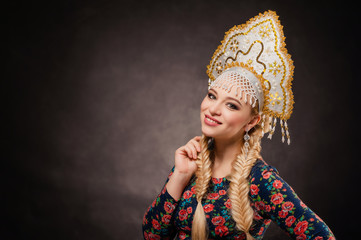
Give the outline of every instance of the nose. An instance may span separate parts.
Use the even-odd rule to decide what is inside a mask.
[[[210,114],[213,115],[220,115],[221,113],[221,108],[220,103],[219,101],[215,101],[210,105],[209,110]]]

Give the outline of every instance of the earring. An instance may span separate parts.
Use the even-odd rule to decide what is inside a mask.
[[[249,130],[246,130],[246,132],[244,136],[244,142],[245,140],[244,144],[245,150],[246,159],[247,159],[247,155],[249,150],[249,142],[250,138],[249,133],[248,135]]]
[[[208,144],[207,149],[211,151],[214,149],[214,138],[210,138],[208,141]]]

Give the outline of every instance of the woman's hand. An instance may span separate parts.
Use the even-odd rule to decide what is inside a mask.
[[[177,149],[175,153],[175,169],[166,186],[168,192],[175,200],[179,200],[184,189],[187,185],[194,172],[197,170],[197,166],[196,161],[198,153],[202,150],[199,142],[202,138],[199,136],[197,136],[192,139],[185,145]]]
[[[198,154],[201,150],[200,142],[201,138],[200,136],[195,136],[194,138],[190,140],[187,144],[177,149],[175,153],[175,171],[178,171],[178,173],[183,174],[190,177],[197,170],[197,166],[196,161]]]

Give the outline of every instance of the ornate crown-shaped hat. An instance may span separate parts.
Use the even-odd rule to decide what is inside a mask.
[[[291,88],[294,67],[293,62],[285,47],[285,39],[281,25],[275,12],[271,11],[267,11],[251,19],[244,24],[235,26],[228,31],[220,45],[215,52],[207,68],[207,73],[209,77],[209,88],[214,87],[220,87],[229,91],[233,91],[241,96],[247,96],[244,100],[255,106],[256,101],[258,101],[259,111],[264,120],[267,116],[270,120],[271,128],[268,138],[272,138],[278,118],[280,119],[282,134],[282,142],[287,135],[289,145],[290,139],[288,130],[287,121],[292,113],[294,101]]]

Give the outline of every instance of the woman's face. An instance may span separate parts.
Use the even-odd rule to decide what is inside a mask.
[[[201,104],[201,108],[200,115],[202,127],[202,133],[206,136],[228,141],[231,140],[237,141],[242,138],[246,129],[248,130],[256,124],[248,125],[252,122],[251,107],[247,102],[247,104],[233,93],[233,90],[229,93],[221,88],[211,88]]]

